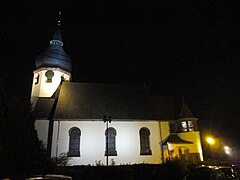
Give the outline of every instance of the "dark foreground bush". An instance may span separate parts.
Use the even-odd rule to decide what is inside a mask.
[[[179,180],[183,179],[184,175],[186,174],[187,166],[186,164],[178,162],[172,162],[174,163],[160,164],[162,165],[144,164],[129,165],[113,166],[74,166],[56,167],[53,173],[71,176],[75,180],[116,180],[120,179],[125,180],[136,180],[145,179],[147,180],[152,179],[175,180]]]

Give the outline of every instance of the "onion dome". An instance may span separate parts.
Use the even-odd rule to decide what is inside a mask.
[[[48,49],[43,53],[39,54],[37,58],[36,59],[36,63],[35,61],[36,68],[45,67],[51,67],[60,68],[66,71],[71,72],[72,68],[71,60],[70,58],[65,52],[63,48],[63,44],[62,40],[60,24],[60,20],[59,20],[53,36],[53,39],[54,40],[50,41],[50,45]]]

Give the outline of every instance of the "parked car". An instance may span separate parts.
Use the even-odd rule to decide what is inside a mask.
[[[232,165],[231,167],[233,168],[235,176],[239,179],[240,179],[240,166],[238,165]]]
[[[221,166],[217,167],[225,174],[226,179],[239,180],[236,173],[235,173],[233,168],[230,166]]]
[[[184,180],[226,180],[226,178],[223,172],[218,168],[211,166],[198,166],[200,167],[196,167],[190,170],[188,174],[182,179]]]
[[[72,178],[68,176],[62,175],[49,174],[47,175],[40,176],[36,176],[29,178],[25,179],[27,180],[72,180]]]

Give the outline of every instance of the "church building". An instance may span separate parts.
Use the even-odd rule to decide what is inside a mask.
[[[157,164],[161,164],[171,160],[180,159],[194,161],[203,161],[203,156],[200,137],[200,133],[197,126],[198,119],[194,116],[182,98],[178,98],[174,96],[165,96],[153,95],[144,84],[123,84],[89,83],[73,82],[71,76],[72,65],[70,57],[66,54],[63,48],[63,43],[59,21],[48,49],[37,57],[35,62],[36,68],[33,72],[33,78],[31,100],[35,117],[36,118],[35,125],[39,138],[46,147],[48,152],[51,157],[56,157],[63,153],[70,157],[69,165],[95,165],[100,162],[104,165],[138,164],[142,163]]]

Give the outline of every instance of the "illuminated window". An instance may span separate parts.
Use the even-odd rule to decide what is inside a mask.
[[[81,132],[79,128],[75,127],[74,127],[70,129],[69,132],[69,150],[67,154],[70,157],[80,157],[80,140]]]
[[[193,121],[188,121],[188,131],[194,131],[194,128]]]
[[[106,146],[105,157],[106,155],[111,156],[117,156],[116,145],[116,130],[113,128],[112,127],[108,128],[105,132],[106,140]]]
[[[182,130],[185,132],[187,132],[187,123],[188,122],[184,121],[180,123],[182,123]]]
[[[150,149],[150,132],[148,128],[144,127],[145,128],[141,128],[139,133],[140,135],[140,155],[152,155],[152,153]]]
[[[182,121],[181,123],[183,132],[195,131],[194,130],[194,125],[193,121]]]

